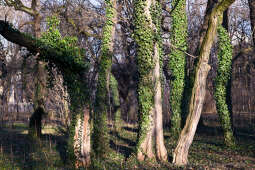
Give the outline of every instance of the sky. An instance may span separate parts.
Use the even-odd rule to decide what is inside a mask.
[[[88,0],[95,6],[100,6],[100,0]]]

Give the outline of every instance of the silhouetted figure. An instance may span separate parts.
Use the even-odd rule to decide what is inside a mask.
[[[34,112],[30,119],[29,126],[29,134],[33,137],[40,137],[41,135],[42,123],[41,121],[44,115],[45,116],[47,114],[42,107],[38,107]]]

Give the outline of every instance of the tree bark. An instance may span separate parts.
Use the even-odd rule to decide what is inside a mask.
[[[181,131],[181,125],[183,114],[184,109],[182,109],[182,105],[184,94],[185,78],[185,74],[186,56],[184,53],[179,51],[175,49],[172,49],[169,57],[169,61],[168,66],[171,71],[171,79],[169,84],[171,89],[170,92],[170,97],[171,119],[171,127],[170,131],[172,136],[177,140],[179,136]],[[176,6],[174,10],[171,14],[172,18],[171,33],[171,44],[185,51],[187,50],[187,32],[188,26],[186,12],[186,0],[172,0],[172,6]]]
[[[12,27],[8,22],[1,20],[0,21],[0,34],[7,40],[11,42],[27,48],[30,52],[34,54],[38,54],[38,55],[40,59],[48,62],[52,62],[58,66],[64,66],[70,69],[70,71],[77,73],[80,73],[85,70],[86,67],[84,63],[83,64],[77,63],[74,59],[74,57],[70,58],[69,58],[68,62],[63,56],[63,53],[51,47],[47,44],[31,36],[27,36],[27,35]],[[61,67],[58,68],[61,70]]]
[[[227,30],[222,26],[224,25],[219,25],[217,29],[218,35],[218,42],[219,46],[218,53],[218,64],[217,75],[215,79],[215,88],[214,95],[216,102],[217,113],[218,113],[223,131],[224,133],[224,141],[226,146],[230,147],[234,147],[235,145],[235,141],[232,130],[230,112],[231,112],[230,101],[227,101],[227,92],[228,94],[227,86],[229,81],[230,81],[232,71],[232,59],[233,49]]]
[[[253,0],[248,0],[249,4],[250,12],[251,28],[252,32],[253,40],[254,47],[255,45],[255,1]]]
[[[164,144],[163,127],[163,120],[162,113],[163,115],[162,108],[162,95],[161,84],[160,65],[160,55],[158,49],[158,44],[155,44],[154,47],[154,58],[156,62],[155,69],[154,68],[155,93],[154,98],[155,116],[154,120],[155,128],[155,137],[156,143],[155,141],[156,147],[156,155],[157,159],[163,161],[167,161],[167,152]]]
[[[138,69],[140,74],[139,79],[138,91],[139,105],[139,109],[140,113],[139,118],[139,129],[137,143],[137,158],[139,161],[143,161],[146,159],[155,159],[155,151],[156,153],[156,158],[161,161],[167,161],[167,152],[164,143],[163,131],[162,114],[161,74],[160,57],[160,51],[159,41],[155,41],[153,37],[153,32],[159,35],[159,29],[157,23],[158,15],[153,19],[153,15],[161,14],[158,8],[159,3],[155,0],[146,0],[144,3],[140,1],[135,3],[135,17],[136,15],[135,23],[135,27],[136,41],[138,45]],[[154,149],[153,143],[155,143],[155,147]]]
[[[9,41],[20,45],[26,47],[31,52],[38,55],[40,60],[45,60],[54,63],[63,74],[64,77],[66,73],[72,72],[72,73],[77,75],[75,81],[81,81],[82,74],[86,69],[85,63],[78,63],[74,60],[75,56],[70,56],[70,61],[65,60],[65,52],[58,51],[58,49],[54,49],[44,42],[32,37],[22,33],[18,30],[13,28],[8,22],[0,20],[0,34]],[[75,113],[81,117],[75,122],[74,138],[70,141],[72,141],[70,145],[72,150],[76,152],[79,150],[77,160],[81,160],[80,166],[88,166],[90,161],[89,155],[90,147],[89,149],[90,144],[89,125],[88,121],[89,119],[88,111],[85,111],[84,120],[83,122],[81,115],[77,110],[77,108],[74,108]],[[76,107],[80,108],[81,104],[77,104],[77,102],[84,102],[84,97],[78,98],[84,95],[82,87],[77,88],[82,90],[78,92],[73,92],[73,87],[70,89],[70,84],[66,84],[69,85],[67,89],[71,91],[71,93],[76,93],[76,94],[80,93],[80,96],[70,96],[71,102]],[[78,146],[74,143],[76,140],[73,141],[73,139],[79,139],[83,138],[83,144]],[[83,132],[82,134],[77,132],[83,127],[85,129],[79,132]],[[68,70],[62,70],[62,68],[68,68]],[[83,146],[83,149],[80,149],[80,146]],[[82,103],[82,108],[83,106],[86,103]],[[85,124],[82,126],[82,122]],[[80,82],[83,83],[85,82]]]
[[[210,52],[216,33],[219,15],[220,16],[223,14],[224,10],[234,2],[234,0],[223,0],[214,7],[211,12],[209,16],[208,28],[204,37],[200,52],[199,59],[195,74],[195,78],[194,85],[192,91],[191,101],[189,107],[189,114],[187,118],[185,126],[180,135],[177,146],[173,154],[173,163],[178,166],[185,165],[188,163],[188,154],[189,148],[193,140],[199,119],[200,119],[202,109],[204,101],[205,94],[206,80],[210,67],[208,63]]]
[[[109,93],[110,77],[112,62],[112,56],[114,53],[114,47],[115,29],[115,25],[117,21],[117,0],[105,0],[106,6],[106,21],[105,25],[103,29],[102,46],[102,54],[100,60],[98,77],[98,81],[96,95],[94,120],[93,143],[93,149],[95,153],[98,158],[105,158],[109,151],[109,141],[107,120],[108,116],[109,108]]]
[[[76,157],[76,161],[75,166],[77,169],[81,167],[87,167],[89,166],[91,161],[90,158],[90,135],[90,126],[89,122],[90,116],[90,112],[89,108],[85,108],[84,111],[83,117],[78,116],[77,119],[75,128],[74,143],[73,142],[74,148],[74,153]]]

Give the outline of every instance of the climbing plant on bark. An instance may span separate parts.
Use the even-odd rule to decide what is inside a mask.
[[[186,57],[184,53],[182,51],[186,51],[187,49],[187,26],[186,5],[186,1],[184,0],[173,0],[171,5],[176,7],[175,8],[171,15],[172,19],[171,30],[171,44],[182,50],[181,52],[180,50],[172,49],[171,54],[170,52],[168,67],[170,68],[171,72],[170,89],[171,87],[170,94],[170,100],[171,114],[172,112],[171,119],[171,135],[177,138],[178,138],[181,128],[182,100],[184,88],[185,69]]]
[[[159,1],[153,0],[138,0],[134,2],[134,23],[135,27],[134,34],[135,41],[137,45],[137,55],[139,78],[138,83],[139,120],[139,129],[136,148],[137,152],[137,157],[140,162],[147,158],[150,159],[156,158],[153,150],[155,150],[158,160],[167,161],[167,153],[164,144],[163,134],[162,119],[162,110],[161,87],[161,71],[160,64],[161,60],[160,53],[161,55],[160,42],[161,8]],[[155,143],[156,148],[153,148],[153,143]]]
[[[231,123],[230,112],[226,101],[227,97],[227,87],[228,82],[230,79],[232,67],[231,68],[232,62],[232,58],[233,50],[229,36],[227,30],[221,25],[219,25],[217,31],[219,40],[218,43],[219,50],[218,53],[218,64],[217,75],[215,81],[215,90],[214,94],[216,101],[216,106],[224,133],[224,141],[226,145],[230,147],[234,147],[235,146],[235,142],[231,126]]]
[[[189,148],[192,143],[196,130],[198,122],[200,118],[203,105],[205,96],[205,92],[206,82],[207,76],[210,69],[208,62],[212,45],[217,31],[217,26],[219,23],[218,18],[222,16],[224,11],[235,1],[233,0],[224,0],[217,3],[212,10],[208,15],[208,28],[204,37],[202,45],[199,51],[200,51],[198,59],[198,63],[196,67],[194,85],[192,91],[191,99],[189,107],[189,113],[187,118],[186,123],[181,133],[178,141],[177,146],[173,154],[173,163],[176,165],[186,165],[188,162],[188,152]]]
[[[102,52],[100,60],[98,76],[98,80],[96,96],[94,108],[94,115],[93,122],[94,120],[93,127],[93,134],[92,138],[93,142],[93,151],[95,152],[95,156],[99,158],[104,158],[109,151],[109,140],[107,122],[107,117],[109,109],[109,94],[110,74],[112,62],[113,48],[113,42],[115,34],[115,26],[117,18],[116,5],[116,0],[105,0],[106,10],[106,22],[103,29],[102,46],[101,48]]]
[[[22,33],[18,30],[12,27],[12,25],[5,21],[0,20],[0,34],[9,41],[25,47],[33,54],[38,54],[38,60],[43,61],[48,63],[49,71],[54,68],[57,68],[58,72],[63,75],[64,83],[67,89],[70,99],[70,109],[72,116],[71,124],[69,130],[68,153],[70,160],[76,162],[76,167],[83,166],[88,166],[90,162],[90,137],[89,114],[88,108],[90,106],[86,80],[85,81],[84,76],[88,69],[88,65],[84,59],[84,50],[80,49],[77,44],[77,38],[73,37],[62,37],[57,28],[56,28],[59,21],[53,17],[49,23],[49,29],[44,33],[40,39],[34,38],[28,34]]]
[[[69,130],[69,134],[68,149],[70,160],[75,162],[75,167],[88,166],[90,163],[90,135],[89,112],[89,106],[90,104],[88,98],[89,96],[87,91],[86,82],[83,77],[82,77],[84,73],[80,72],[74,72],[70,70],[70,68],[62,66],[57,68],[63,76],[64,81],[64,85],[66,86],[70,99],[70,108],[72,116],[71,123]],[[63,57],[68,56],[73,56],[69,58],[69,59],[78,64],[84,64],[84,69],[87,67],[83,60],[84,55],[84,51],[78,47],[77,42],[77,38],[68,36],[62,37],[58,29],[60,22],[57,17],[53,16],[53,17],[47,19],[48,23],[48,30],[42,34],[41,41],[46,44],[59,51],[63,51]],[[51,74],[51,70],[56,67],[55,63],[50,62],[48,70],[50,76]]]

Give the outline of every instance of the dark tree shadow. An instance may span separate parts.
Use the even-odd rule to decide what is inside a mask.
[[[64,164],[66,163],[68,158],[67,153],[67,141],[65,139],[69,138],[66,136],[58,136],[49,134],[45,134],[42,136],[42,140],[46,142],[46,141],[50,141],[54,143],[55,145],[56,143],[56,149],[58,153],[59,151],[59,153],[61,160]]]
[[[138,129],[137,128],[133,128],[129,127],[125,126],[127,127],[122,127],[122,129],[126,130],[131,132],[138,133]]]
[[[128,146],[132,147],[137,145],[136,144],[135,142],[131,140],[120,136],[118,132],[110,132],[110,134],[118,138],[118,139],[123,141],[128,144]]]
[[[110,139],[110,147],[117,152],[118,152],[124,155],[126,159],[127,158],[130,156],[133,151],[134,150],[126,146],[120,145],[115,144],[112,139],[111,141]]]
[[[66,141],[65,141],[63,136],[58,136],[46,134],[42,135],[40,140],[36,140],[32,138],[26,134],[21,134],[21,131],[5,128],[1,128],[0,126],[0,143],[1,151],[4,157],[9,160],[15,164],[15,167],[18,167],[23,170],[32,170],[37,169],[39,165],[40,166],[42,165],[47,166],[51,160],[36,158],[34,157],[34,153],[44,154],[43,153],[42,148],[49,144],[49,140],[52,144],[52,147],[56,146],[56,149],[60,156],[63,163],[65,163],[67,158],[66,157]]]

